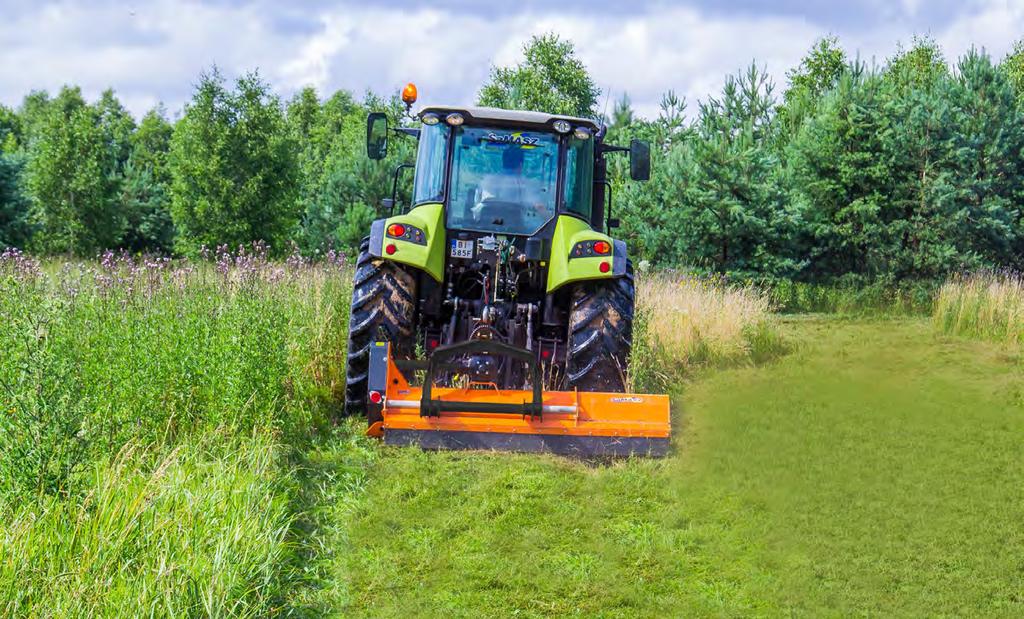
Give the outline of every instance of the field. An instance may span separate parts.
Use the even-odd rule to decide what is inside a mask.
[[[825,315],[770,316],[769,297],[758,290],[662,274],[643,278],[633,384],[644,389],[672,389],[676,449],[667,459],[583,462],[557,457],[478,453],[434,453],[385,448],[361,436],[359,421],[337,418],[350,274],[343,261],[269,263],[257,247],[243,255],[217,255],[207,263],[142,263],[111,255],[94,264],[42,264],[13,253],[0,259],[0,385],[4,407],[0,433],[0,616],[477,616],[1020,615],[1024,610],[1024,536],[1017,525],[1024,517],[1024,394],[1016,329],[1004,327],[1016,301],[1006,290],[981,279],[953,282],[940,292],[934,316],[857,318]]]

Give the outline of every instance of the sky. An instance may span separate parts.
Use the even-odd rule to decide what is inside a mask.
[[[171,117],[179,114],[201,72],[216,64],[229,77],[255,69],[285,98],[308,84],[327,94],[337,91],[392,93],[409,81],[417,83],[422,103],[471,104],[492,67],[515,64],[529,36],[550,31],[571,39],[602,92],[602,108],[627,92],[638,114],[655,117],[662,94],[671,89],[687,99],[689,109],[721,88],[725,77],[755,61],[773,76],[779,95],[786,85],[786,75],[820,36],[835,35],[850,56],[880,64],[919,34],[934,37],[951,62],[974,45],[1001,59],[1024,34],[1024,0],[854,0],[833,3],[808,0],[670,2],[649,0],[498,1],[441,0],[425,3],[397,0],[358,3],[330,1],[214,0],[205,2],[80,0],[74,1],[0,0],[0,103],[13,107],[32,89],[58,90],[62,84],[78,84],[90,100],[110,86],[136,117],[162,101]]]

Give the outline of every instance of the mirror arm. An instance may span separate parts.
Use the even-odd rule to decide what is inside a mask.
[[[612,184],[610,180],[605,179],[594,182],[605,186],[607,196],[606,221],[605,233],[610,233],[612,227],[618,227],[618,222],[612,216],[613,194]]]
[[[412,137],[418,139],[420,136],[420,128],[404,127],[392,128],[395,133]]]
[[[628,152],[630,151],[629,147],[618,146],[609,144],[602,143],[598,145],[598,152],[602,153],[623,152]]]
[[[397,184],[402,170],[409,168],[409,169],[414,168],[414,164],[410,163],[402,163],[395,168],[393,175],[393,182],[391,196],[391,206],[389,210],[389,217],[393,216],[395,203],[397,198]]]

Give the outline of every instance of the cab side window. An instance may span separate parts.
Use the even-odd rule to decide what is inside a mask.
[[[589,221],[592,209],[593,169],[593,139],[581,140],[573,136],[569,143],[566,162],[565,189],[564,193],[567,210],[581,216]]]

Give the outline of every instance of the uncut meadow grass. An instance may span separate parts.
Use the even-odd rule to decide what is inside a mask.
[[[107,253],[93,262],[44,264],[11,250],[0,256],[0,401],[0,615],[106,616],[190,614],[252,616],[268,615],[286,599],[297,551],[294,536],[296,482],[290,456],[328,427],[340,409],[351,273],[339,256],[315,264],[295,256],[283,262],[268,261],[265,248],[258,245],[232,253],[222,250],[205,262],[139,259]]]
[[[949,279],[940,289],[936,299],[933,321],[937,329],[948,334],[963,335],[1016,345],[1024,342],[1024,279],[1017,273],[987,271],[973,274],[957,276]]]
[[[735,285],[716,279],[672,273],[646,273],[637,277],[637,316],[630,376],[633,390],[667,390],[675,387],[675,382],[699,367],[719,367],[761,361],[779,352],[784,347],[772,317],[772,304],[768,293],[752,285]]]

